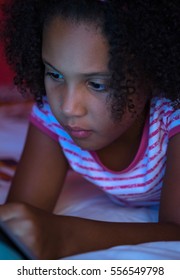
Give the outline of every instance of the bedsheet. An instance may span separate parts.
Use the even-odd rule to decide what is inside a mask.
[[[8,192],[11,181],[13,176],[22,151],[27,131],[28,125],[28,113],[32,105],[28,104],[16,103],[2,103],[2,100],[0,98],[0,204],[4,203]],[[1,95],[1,90],[0,93]]]
[[[131,208],[121,207],[111,202],[107,196],[100,190],[90,183],[86,181],[78,175],[71,171],[70,171],[61,195],[57,203],[55,210],[57,214],[76,216],[98,220],[114,222],[157,222],[158,218],[158,206]],[[109,260],[107,259],[116,260],[156,260],[180,260],[180,241],[173,241],[171,242],[152,242],[135,245],[117,246],[104,250],[103,250],[81,254],[64,258],[66,260]]]
[[[65,182],[63,190],[57,202],[54,212],[57,214],[70,215],[93,219],[106,221],[125,222],[156,222],[158,218],[158,207],[152,207],[126,208],[112,203],[104,193],[72,171],[70,171]],[[3,204],[7,195],[9,188],[16,166],[21,154],[27,131],[28,124],[27,117],[31,106],[28,104],[14,104],[13,107],[5,104],[0,106],[0,204]],[[109,259],[114,260],[121,260],[125,259],[130,260],[141,260],[139,259],[150,260],[154,259],[161,260],[165,260],[169,259],[174,260],[180,260],[180,241],[175,242],[154,242],[135,245],[121,246],[117,246],[107,249],[68,257],[63,259],[72,260],[85,260],[89,259],[98,260],[105,260]]]

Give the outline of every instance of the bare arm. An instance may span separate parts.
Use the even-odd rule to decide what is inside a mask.
[[[117,245],[132,244],[136,244],[145,242],[162,241],[167,241],[180,240],[180,174],[179,170],[180,162],[180,133],[172,138],[169,142],[167,154],[167,164],[162,191],[162,195],[160,203],[159,223],[112,223],[110,224],[105,222],[99,223],[94,221],[94,225],[89,226],[89,236],[87,231],[86,233],[88,237],[91,235],[95,237],[89,240],[94,244],[90,244],[96,246],[94,240],[98,240],[96,249],[101,246],[101,248],[111,246]],[[98,239],[95,235],[99,232]],[[81,226],[81,234],[82,232],[83,226]],[[87,229],[84,227],[85,231]]]
[[[19,234],[22,238],[25,236],[24,240],[36,253],[39,257],[45,259],[62,257],[79,253],[108,248],[112,246],[130,244],[136,244],[146,242],[161,241],[180,240],[180,192],[179,188],[180,182],[180,178],[178,173],[179,159],[179,146],[180,136],[176,135],[170,140],[167,157],[167,166],[162,195],[159,223],[118,223],[102,222],[74,217],[58,216],[34,207],[12,204],[3,207],[3,211],[0,210],[0,215],[5,221],[10,222],[12,227],[12,219],[17,222],[14,223],[16,229],[19,222],[21,226],[23,221],[30,221],[30,231],[25,230]],[[15,196],[19,202],[19,197],[22,197],[22,201],[30,203],[36,206],[46,210],[52,208],[52,203],[47,202],[51,198],[54,202],[57,189],[62,177],[55,175],[53,182],[47,184],[48,179],[46,175],[45,184],[49,193],[51,189],[51,183],[57,186],[52,188],[56,190],[50,198],[46,193],[45,200],[41,198],[41,194],[39,194],[38,202],[35,196],[30,191],[30,197],[27,202],[27,193],[19,191],[18,197],[14,193],[16,188],[22,189],[23,184],[19,187],[15,185],[19,180],[17,175],[14,182],[14,189],[10,195],[9,199],[13,201]],[[27,240],[27,233],[36,233],[36,237],[37,243],[32,243],[31,239]],[[35,185],[35,191],[37,187],[43,192],[43,186]],[[33,177],[29,186],[31,189],[34,182]],[[25,174],[24,184],[30,175]],[[38,163],[42,162],[39,158]],[[59,159],[56,159],[56,165]],[[44,230],[46,228],[46,237]],[[38,172],[34,169],[34,173]]]
[[[168,146],[167,157],[167,162],[166,173],[164,179],[164,183],[162,191],[161,204],[160,203],[159,221],[162,222],[168,222],[178,224],[180,225],[180,132],[179,134],[173,137],[170,141]]]
[[[77,238],[75,243],[77,247],[73,247],[75,253],[85,252],[91,250],[97,250],[118,245],[135,244],[147,242],[162,241],[174,241],[180,240],[180,174],[179,170],[180,162],[180,133],[172,138],[169,142],[167,154],[167,164],[162,191],[162,195],[160,203],[159,223],[115,223],[92,221],[84,219],[72,218],[71,224],[73,227],[73,234]],[[73,252],[67,252],[67,254],[72,253]]]
[[[68,167],[68,164],[61,150],[59,143],[49,137],[34,126],[30,125],[24,150],[13,181],[11,189],[8,198],[8,202],[15,201],[21,202],[25,202],[38,207],[45,210],[52,211],[56,202],[65,178]]]

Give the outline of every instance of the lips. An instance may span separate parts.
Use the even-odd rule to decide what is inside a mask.
[[[68,126],[64,126],[65,130],[73,137],[81,139],[86,138],[90,136],[92,132],[91,130],[86,130],[80,127],[74,127]]]

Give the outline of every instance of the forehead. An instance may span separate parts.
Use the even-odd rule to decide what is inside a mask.
[[[42,52],[42,56],[52,64],[56,65],[60,59],[62,64],[67,61],[72,65],[80,65],[86,67],[91,64],[96,65],[101,64],[101,68],[107,66],[108,62],[108,44],[105,38],[102,34],[100,27],[92,23],[82,22],[79,23],[68,20],[58,19],[60,18],[54,18],[48,25],[44,27],[43,36]]]

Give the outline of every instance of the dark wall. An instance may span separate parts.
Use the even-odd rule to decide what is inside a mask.
[[[11,84],[12,82],[13,76],[12,72],[7,64],[4,56],[2,44],[0,44],[0,86],[2,85]],[[0,4],[1,4],[6,0],[0,0]],[[2,17],[1,13],[0,16],[0,22],[1,24]]]

